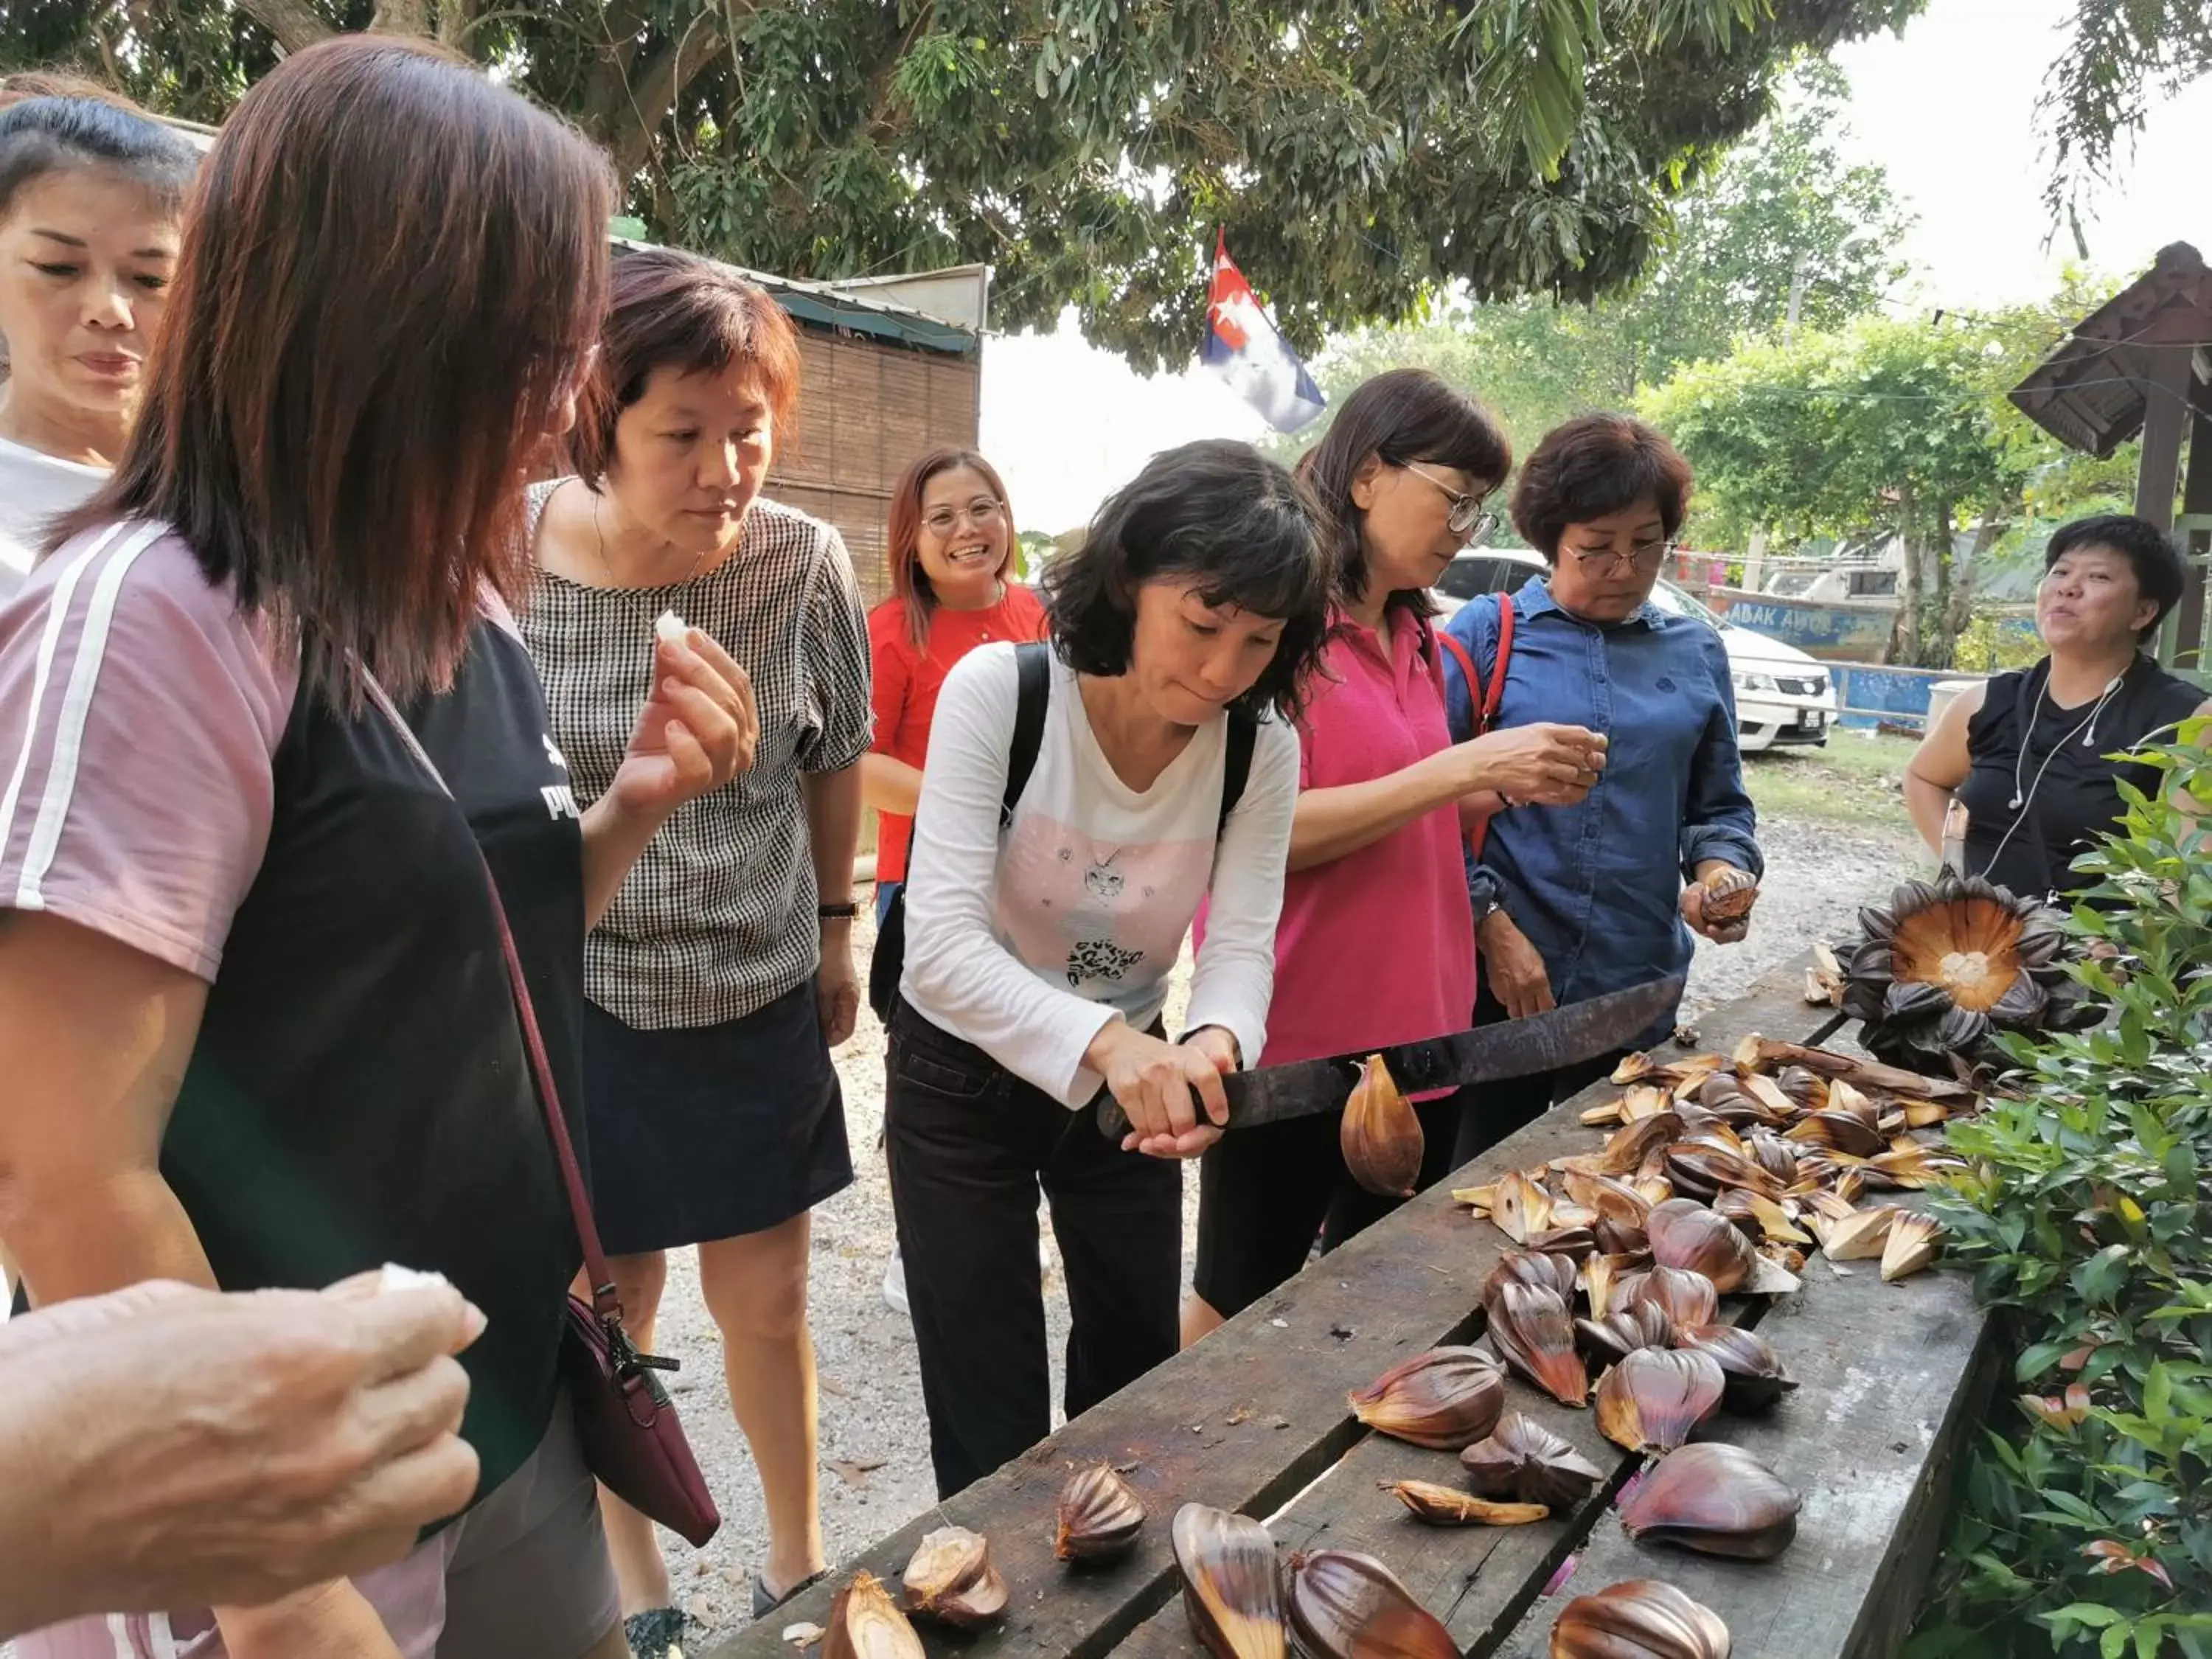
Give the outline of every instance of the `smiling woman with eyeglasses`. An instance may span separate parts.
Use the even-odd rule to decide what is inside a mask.
[[[1688,465],[1658,431],[1626,417],[1592,415],[1547,434],[1524,465],[1511,503],[1516,528],[1551,568],[1513,595],[1478,598],[1448,624],[1486,686],[1505,639],[1506,674],[1494,724],[1502,732],[1536,720],[1578,720],[1611,738],[1603,774],[1583,802],[1555,811],[1505,811],[1493,820],[1468,877],[1482,967],[1478,1020],[1521,1017],[1681,971],[1692,956],[1692,930],[1724,944],[1744,937],[1749,913],[1727,922],[1705,915],[1705,878],[1740,889],[1763,873],[1752,804],[1743,787],[1728,659],[1719,635],[1699,619],[1662,612],[1650,598],[1686,517],[1692,483]],[[1614,1066],[1613,1055],[1559,1073],[1485,1086],[1462,1117],[1455,1164],[1465,1161]],[[1455,661],[1448,671],[1454,734],[1472,730],[1474,700]],[[1672,1024],[1672,1013],[1634,1046],[1657,1041]]]
[[[1376,376],[1351,394],[1301,469],[1329,514],[1331,625],[1322,666],[1299,718],[1300,783],[1279,921],[1267,1066],[1443,1036],[1466,1029],[1474,1003],[1475,960],[1461,848],[1463,813],[1487,812],[1499,792],[1546,803],[1580,800],[1602,765],[1601,741],[1580,727],[1535,724],[1455,744],[1445,719],[1442,656],[1427,592],[1457,554],[1495,525],[1484,503],[1511,468],[1508,442],[1475,399],[1429,372],[1406,368]],[[1184,1341],[1194,1340],[1299,1271],[1318,1232],[1325,1251],[1351,1237],[1401,1201],[1362,1189],[1346,1170],[1334,1117],[1319,1116],[1241,1131],[1204,1154],[1195,1286],[1183,1315]],[[1426,1152],[1415,1184],[1429,1185],[1448,1170],[1462,1107],[1457,1094],[1418,1102]]]

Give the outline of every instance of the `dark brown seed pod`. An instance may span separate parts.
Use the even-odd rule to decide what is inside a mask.
[[[1510,1281],[1499,1285],[1485,1304],[1491,1344],[1510,1367],[1565,1404],[1578,1407],[1587,1402],[1588,1378],[1583,1362],[1576,1350],[1568,1302],[1554,1291]]]
[[[1784,1551],[1795,1536],[1801,1498],[1756,1458],[1737,1448],[1723,1443],[1697,1443],[1670,1452],[1646,1474],[1620,1510],[1620,1519],[1632,1538],[1673,1545],[1703,1553],[1749,1559],[1770,1559]]]
[[[1658,1266],[1623,1276],[1613,1287],[1612,1307],[1628,1310],[1646,1300],[1657,1304],[1676,1325],[1714,1322],[1718,1312],[1718,1292],[1711,1281],[1700,1273],[1686,1268]]]
[[[1685,1131],[1682,1118],[1673,1110],[1629,1121],[1610,1137],[1600,1157],[1599,1166],[1603,1174],[1616,1176],[1634,1176],[1650,1155],[1664,1147]]]
[[[1586,1498],[1602,1478],[1601,1471],[1577,1451],[1567,1440],[1518,1412],[1508,1413],[1488,1438],[1462,1450],[1460,1460],[1475,1492],[1492,1497],[1511,1496],[1522,1501],[1566,1510]]]
[[[1340,1149],[1347,1169],[1362,1188],[1380,1196],[1410,1197],[1414,1190],[1424,1152],[1424,1135],[1418,1116],[1393,1082],[1380,1054],[1371,1055],[1345,1108],[1340,1126]]]
[[[1698,1348],[1711,1355],[1722,1369],[1725,1382],[1724,1407],[1739,1413],[1755,1413],[1769,1410],[1783,1394],[1798,1386],[1787,1374],[1770,1343],[1753,1331],[1728,1324],[1701,1324],[1678,1328],[1674,1336],[1674,1346],[1682,1348]]]
[[[1504,1377],[1490,1354],[1472,1346],[1445,1346],[1416,1356],[1390,1369],[1366,1388],[1346,1395],[1352,1414],[1372,1428],[1416,1445],[1454,1451],[1489,1434],[1503,1412],[1505,1395]]]
[[[1146,1516],[1146,1506],[1133,1487],[1109,1465],[1102,1462],[1078,1470],[1061,1490],[1057,1506],[1054,1554],[1061,1560],[1110,1559],[1126,1552],[1134,1542]]]
[[[1648,1299],[1632,1307],[1616,1310],[1601,1320],[1577,1320],[1576,1328],[1578,1349],[1593,1366],[1613,1365],[1638,1348],[1672,1346],[1674,1325],[1663,1309]]]
[[[1313,1659],[1458,1659],[1459,1646],[1442,1622],[1425,1608],[1385,1565],[1370,1556],[1338,1549],[1294,1554],[1290,1559],[1289,1615],[1299,1651]]]
[[[1512,1282],[1553,1291],[1571,1304],[1577,1291],[1578,1274],[1576,1264],[1551,1253],[1526,1249],[1513,1251],[1502,1258],[1486,1280],[1481,1295],[1486,1306],[1502,1285]]]
[[[1751,1243],[1725,1217],[1692,1200],[1676,1199],[1655,1206],[1645,1224],[1656,1262],[1664,1267],[1686,1269],[1699,1273],[1711,1281],[1717,1291],[1724,1292],[1738,1288],[1750,1274],[1755,1255]]]
[[[926,1650],[909,1622],[878,1580],[862,1571],[840,1589],[834,1599],[822,1647],[823,1659],[925,1659]]]
[[[1185,1504],[1171,1522],[1171,1547],[1181,1580],[1186,1615],[1198,1640],[1217,1659],[1287,1659],[1284,1601],[1273,1540],[1262,1524],[1249,1517],[1195,1504]]]
[[[1396,1497],[1416,1518],[1430,1525],[1444,1526],[1525,1524],[1547,1518],[1551,1510],[1541,1503],[1500,1502],[1477,1497],[1453,1487],[1421,1480],[1378,1481],[1378,1486]]]
[[[990,1562],[988,1541],[980,1534],[962,1528],[949,1527],[933,1531],[921,1538],[902,1577],[902,1597],[907,1611],[962,1628],[975,1628],[1002,1616],[1009,1599],[1006,1583]]]
[[[1733,1641],[1721,1618],[1672,1585],[1658,1580],[1639,1579],[1623,1582],[1568,1602],[1555,1623],[1549,1648],[1550,1659],[1729,1659]]]
[[[1631,1451],[1669,1450],[1682,1444],[1694,1428],[1719,1409],[1725,1389],[1725,1376],[1713,1357],[1699,1350],[1646,1349],[1633,1350],[1607,1371],[1598,1385],[1595,1401],[1598,1425],[1607,1437]]]

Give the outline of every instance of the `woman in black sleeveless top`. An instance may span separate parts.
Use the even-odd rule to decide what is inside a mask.
[[[2200,689],[2162,670],[2142,649],[2183,590],[2185,568],[2172,542],[2154,525],[2129,515],[2103,515],[2067,524],[2051,536],[2037,605],[2038,631],[2050,653],[2028,670],[1998,675],[1953,702],[1936,723],[1907,768],[1906,803],[1924,842],[1954,861],[2024,897],[2063,895],[2085,884],[2070,866],[2115,826],[2126,807],[2117,786],[2124,781],[2150,795],[2162,786],[2161,772],[2148,763],[2112,760],[2114,753],[2176,740],[2180,724],[2212,708]]]
[[[140,423],[119,467],[0,618],[0,1063],[10,1083],[0,1124],[0,1226],[41,1304],[161,1277],[235,1289],[318,1285],[387,1262],[444,1275],[484,1313],[462,1430],[481,1468],[477,1504],[397,1565],[253,1610],[187,1610],[25,1638],[19,1654],[168,1654],[215,1622],[228,1658],[611,1659],[625,1652],[591,1480],[559,1386],[564,1297],[580,1256],[510,996],[485,861],[509,917],[562,1095],[576,1097],[584,933],[667,815],[732,776],[750,744],[729,662],[691,637],[662,643],[654,691],[611,788],[579,815],[534,670],[501,599],[528,580],[520,481],[532,454],[567,425],[605,302],[605,161],[564,126],[444,58],[383,36],[349,35],[291,57],[246,94],[207,162]],[[364,693],[373,673],[452,795]]]

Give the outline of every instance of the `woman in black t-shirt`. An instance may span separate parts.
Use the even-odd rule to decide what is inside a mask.
[[[565,1294],[580,1256],[504,967],[491,871],[562,1097],[576,1097],[585,932],[669,814],[731,778],[750,744],[732,664],[696,635],[660,642],[653,688],[607,792],[580,814],[534,669],[503,603],[530,572],[521,483],[529,459],[569,422],[605,301],[605,161],[570,131],[460,64],[386,35],[348,35],[290,56],[243,99],[206,163],[139,422],[114,473],[0,618],[0,1226],[40,1304],[163,1277],[234,1290],[317,1285],[387,1262],[444,1275],[483,1313],[462,1431],[481,1468],[476,1504],[398,1565],[255,1608],[188,1609],[26,1637],[20,1655],[170,1654],[216,1625],[228,1659],[614,1659],[627,1653],[591,1478],[560,1382]],[[404,1395],[388,1402],[395,1425],[427,1408]]]
[[[2162,670],[2142,648],[2184,589],[2184,565],[2171,540],[2152,523],[2128,515],[2103,515],[2068,523],[2051,536],[2037,603],[2037,626],[2049,654],[2028,670],[1998,675],[1955,700],[1936,720],[1907,769],[1906,803],[1923,842],[1964,868],[2027,898],[2061,895],[2083,885],[2070,867],[2124,812],[2120,781],[2154,794],[2163,776],[2152,764],[2109,758],[2140,745],[2174,742],[2183,721],[2212,710],[2202,690]]]

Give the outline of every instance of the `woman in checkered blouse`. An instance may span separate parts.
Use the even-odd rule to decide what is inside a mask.
[[[648,1343],[670,1249],[697,1245],[702,1291],[720,1331],[731,1398],[762,1476],[772,1534],[754,1593],[762,1613],[823,1570],[817,1485],[816,1386],[805,1305],[810,1209],[853,1180],[841,1096],[829,1050],[852,1033],[858,994],[850,945],[853,867],[861,809],[859,763],[871,740],[866,613],[838,532],[759,494],[800,379],[794,330],[768,295],[725,267],[689,255],[653,250],[621,258],[601,349],[599,409],[574,434],[574,477],[538,488],[539,584],[524,619],[579,806],[605,787],[653,666],[655,624],[669,612],[715,640],[747,672],[758,723],[752,769],[680,811],[644,854],[589,942],[584,1088],[596,1213],[634,1333]],[[611,1497],[604,1499],[634,1645],[642,1656],[664,1653],[683,1633],[650,1524]]]

